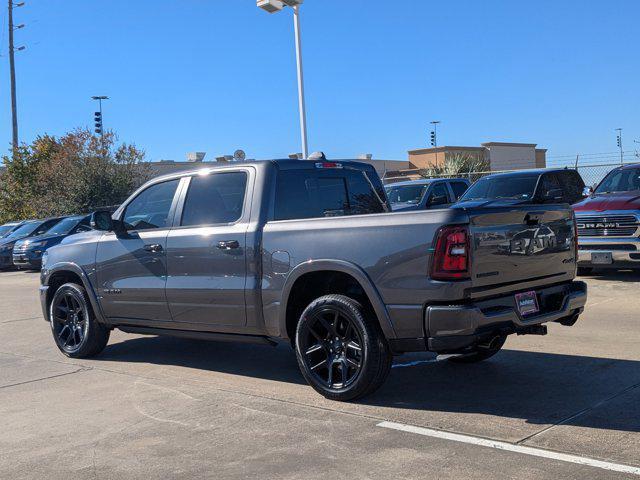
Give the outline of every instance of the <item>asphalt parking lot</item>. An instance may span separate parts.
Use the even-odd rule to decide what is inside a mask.
[[[640,275],[626,272],[588,277],[590,302],[579,323],[570,328],[552,324],[547,336],[510,337],[503,352],[481,365],[458,365],[436,360],[429,354],[398,357],[387,383],[376,394],[358,403],[344,404],[327,401],[305,384],[290,348],[204,342],[167,338],[131,336],[115,331],[104,354],[93,360],[70,360],[57,352],[37,300],[38,274],[22,272],[0,272],[0,478],[103,478],[247,478],[308,479],[323,478],[376,479],[399,478],[550,478],[639,478],[640,466]],[[576,462],[576,457],[588,459],[585,465]]]

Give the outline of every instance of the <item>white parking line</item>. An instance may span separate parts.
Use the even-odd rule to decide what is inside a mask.
[[[397,423],[384,421],[376,425],[380,427],[413,433],[425,436],[463,443],[519,453],[539,457],[577,464],[589,466],[606,470],[625,473],[640,476],[640,468],[631,466],[607,462],[580,456],[566,454],[535,448],[470,436]]]

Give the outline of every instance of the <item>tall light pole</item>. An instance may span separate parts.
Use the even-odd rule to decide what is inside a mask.
[[[437,150],[435,150],[436,160],[436,166],[438,166],[438,156],[437,145],[438,147],[437,140],[437,125],[442,122],[440,121],[432,121],[429,123],[433,125],[433,130],[431,133],[431,142],[432,146]]]
[[[623,153],[622,134],[622,128],[617,128],[615,129],[618,133],[617,138],[617,144],[620,150],[620,156],[621,166],[623,163]]]
[[[287,6],[292,7],[293,11],[297,69],[298,89],[299,113],[303,159],[308,159],[308,143],[306,113],[303,67],[302,56],[302,45],[300,19],[300,6],[304,0],[257,0],[257,6],[270,13],[275,13],[282,10]]]
[[[24,27],[23,25],[14,26],[13,17],[13,9],[23,6],[25,2],[16,3],[14,4],[12,0],[8,0],[8,29],[10,80],[11,109],[12,117],[12,150],[14,157],[19,146],[18,130],[17,107],[15,64],[14,53],[25,49],[24,45],[15,49],[14,42],[14,31]]]

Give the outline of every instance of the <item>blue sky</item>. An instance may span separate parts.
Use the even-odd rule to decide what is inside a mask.
[[[598,2],[570,1],[459,1],[305,0],[302,16],[310,150],[323,150],[332,158],[352,157],[365,152],[384,159],[406,159],[406,150],[428,146],[429,120],[441,120],[439,144],[476,145],[485,141],[533,142],[549,149],[549,157],[591,152],[616,152],[614,128],[623,127],[626,150],[633,150],[633,139],[640,140],[640,67],[639,48],[640,4],[637,0]],[[187,151],[208,151],[208,159],[243,148],[251,158],[281,157],[300,149],[292,19],[290,10],[270,16],[255,7],[255,0],[27,0],[27,5],[16,10],[16,22],[28,25],[16,33],[16,45],[26,45],[26,51],[16,53],[21,141],[29,141],[40,133],[60,134],[79,126],[91,126],[94,107],[89,96],[101,93],[112,97],[105,105],[105,124],[122,138],[145,149],[150,160],[166,159],[183,160]],[[3,151],[11,142],[7,59],[6,6],[0,10],[4,30],[0,37],[0,139]]]

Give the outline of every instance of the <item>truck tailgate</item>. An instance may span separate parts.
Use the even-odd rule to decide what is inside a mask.
[[[497,293],[501,290],[511,290],[533,287],[540,285],[571,280],[575,276],[576,260],[574,217],[572,210],[568,205],[517,205],[515,206],[471,208],[466,209],[470,222],[470,228],[472,252],[472,296],[476,296]]]

